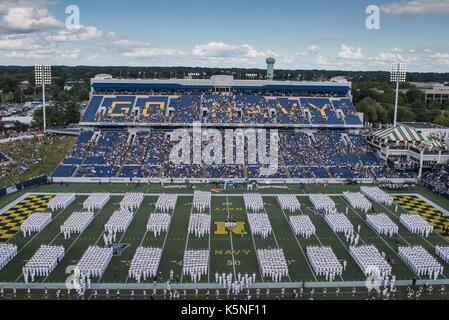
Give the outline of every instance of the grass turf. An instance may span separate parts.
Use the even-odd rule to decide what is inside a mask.
[[[333,232],[322,217],[314,214],[307,196],[299,196],[303,212],[311,217],[317,229],[317,235],[309,240],[294,236],[287,219],[290,214],[282,211],[274,196],[268,195],[264,196],[265,206],[273,228],[273,235],[267,239],[254,236],[250,233],[242,195],[245,190],[231,190],[212,196],[212,224],[211,235],[200,239],[187,235],[187,228],[191,207],[192,196],[181,196],[174,212],[169,232],[157,238],[146,232],[146,225],[149,215],[155,211],[154,205],[158,196],[146,196],[141,206],[136,212],[132,223],[126,232],[118,236],[118,242],[127,246],[120,256],[115,256],[101,279],[94,279],[93,283],[134,283],[134,280],[128,279],[128,265],[139,245],[164,247],[163,254],[159,268],[164,280],[168,279],[170,270],[174,270],[184,284],[189,282],[188,277],[181,277],[183,253],[187,249],[211,249],[209,277],[202,277],[202,282],[215,282],[215,272],[223,272],[236,274],[257,273],[258,282],[271,282],[268,278],[261,279],[255,251],[264,248],[283,248],[289,264],[290,279],[284,280],[297,282],[306,281],[324,281],[324,277],[316,277],[312,271],[305,254],[306,247],[312,245],[330,245],[339,259],[348,261],[347,269],[340,280],[347,281],[364,281],[365,277],[349,254],[348,245],[342,235]],[[71,274],[67,268],[76,264],[90,244],[103,244],[102,235],[106,221],[118,206],[122,196],[113,196],[103,209],[97,212],[93,223],[80,235],[74,235],[66,241],[59,232],[59,227],[73,212],[81,210],[83,202],[88,195],[78,195],[75,202],[66,209],[55,213],[53,221],[44,231],[30,238],[25,238],[19,233],[10,242],[18,245],[20,252],[7,266],[0,271],[0,282],[23,282],[21,275],[21,268],[32,256],[41,244],[63,245],[67,253],[56,269],[46,278],[37,278],[40,283],[64,283]],[[375,212],[384,212],[400,226],[399,237],[390,238],[379,235],[366,224],[363,213],[350,208],[348,216],[354,227],[361,226],[361,243],[372,244],[385,253],[393,262],[393,273],[400,279],[419,279],[402,261],[396,254],[399,245],[422,245],[435,257],[434,245],[449,245],[447,240],[436,234],[427,239],[412,234],[399,223],[399,214],[406,213],[401,207],[397,214],[394,210],[374,203]],[[89,193],[103,191],[122,193],[129,191],[138,191],[149,193],[173,192],[184,194],[193,192],[184,188],[169,188],[163,189],[158,185],[146,185],[138,187],[134,185],[103,185],[93,184],[57,185],[53,184],[35,188],[26,191],[35,194],[46,192],[69,192]],[[335,193],[339,194],[347,190],[358,190],[357,186],[326,186],[291,186],[287,189],[263,189],[258,192],[268,194],[292,193],[303,194],[316,192]],[[214,223],[224,221],[229,211],[240,221],[245,222],[248,234],[243,236],[232,234],[218,235],[214,234]],[[448,208],[447,200],[432,194],[425,189],[419,189],[408,192],[417,192],[444,208]],[[344,212],[349,204],[340,196],[332,196],[340,212]],[[20,195],[20,193],[0,200],[2,207]],[[449,273],[446,269],[443,278],[449,277]],[[198,186],[204,190],[208,186]]]

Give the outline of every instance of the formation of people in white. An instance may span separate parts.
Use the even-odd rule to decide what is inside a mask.
[[[331,282],[335,280],[336,276],[341,276],[343,273],[343,267],[336,256],[331,247],[317,246],[311,246],[307,248],[307,255],[313,269],[316,275],[321,276],[325,276],[326,280]]]
[[[341,213],[332,213],[334,214],[329,214],[325,216],[325,220],[334,232],[339,233],[345,233],[345,234],[353,231],[353,226],[347,216]]]
[[[33,256],[25,265],[22,269],[22,272],[24,277],[25,283],[28,283],[30,277],[31,278],[31,282],[35,282],[35,277],[40,276],[46,277],[56,268],[57,264],[61,261],[65,254],[65,250],[63,246],[52,246],[42,245],[38,250]]]
[[[366,213],[371,210],[372,210],[372,205],[371,203],[362,193],[358,192],[354,193],[348,192],[344,192],[343,195],[344,197],[354,209],[356,209],[360,210],[365,213]]]
[[[329,196],[322,194],[311,194],[310,196],[309,194],[309,199],[315,209],[316,213],[330,214],[337,213],[337,211],[335,203]]]
[[[178,195],[174,194],[162,194],[158,199],[155,205],[156,209],[157,210],[161,212],[170,212],[174,210],[176,206]]]
[[[17,255],[17,251],[18,247],[16,245],[10,244],[0,244],[0,270],[4,267]]]
[[[60,228],[61,232],[66,240],[70,238],[72,234],[80,234],[84,232],[84,231],[90,224],[94,219],[94,212],[74,212],[64,223]]]
[[[79,262],[77,264],[75,270],[75,275],[79,281],[82,290],[86,288],[90,288],[91,278],[96,277],[101,277],[105,271],[113,256],[113,247],[108,247],[90,246],[83,255]]]
[[[272,233],[272,228],[271,223],[267,214],[263,213],[252,213],[247,215],[248,220],[251,231],[253,235],[258,235],[265,239],[271,235]]]
[[[197,214],[192,214],[191,213],[189,222],[188,229],[189,234],[195,235],[196,237],[200,238],[210,234],[211,220],[211,216],[208,214],[203,214],[199,213]]]
[[[52,218],[52,213],[44,212],[35,212],[24,221],[21,226],[21,230],[23,233],[24,237],[31,236],[31,233],[35,232],[39,233],[40,232],[51,222]]]
[[[297,215],[295,216],[290,216],[289,219],[290,225],[294,233],[299,236],[303,237],[307,239],[311,237],[316,234],[316,229],[309,216],[307,215]]]
[[[353,226],[347,216],[338,212],[337,214],[329,214],[325,216],[325,220],[331,228],[335,233],[343,233],[345,236],[347,242],[351,245],[357,246],[360,240],[360,235],[356,233]],[[360,225],[358,231],[360,234]]]
[[[360,188],[362,193],[363,194],[369,199],[377,203],[382,204],[389,206],[393,206],[393,201],[392,197],[378,187],[368,187],[364,186]]]
[[[131,262],[129,270],[129,277],[135,279],[140,284],[142,277],[144,281],[148,278],[156,276],[160,261],[162,253],[162,248],[151,248],[139,247],[136,252]]]
[[[243,195],[245,207],[248,212],[260,212],[264,211],[264,204],[262,196],[260,194],[252,193],[250,194],[248,193]]]
[[[218,271],[215,275],[215,279],[216,283],[220,284],[224,288],[228,288],[234,294],[239,294],[242,289],[250,287],[252,283],[255,283],[256,279],[256,275],[255,271],[252,275],[246,274],[242,275],[241,273],[236,274],[236,279],[233,279],[233,273],[226,274],[226,273],[219,274]]]
[[[382,213],[378,214],[367,215],[366,218],[367,222],[375,231],[381,235],[385,235],[391,237],[394,235],[398,234],[399,230],[399,229],[398,225],[393,222],[386,214]]]
[[[74,202],[76,197],[75,193],[60,193],[62,194],[58,194],[50,200],[48,204],[48,208],[53,212],[58,210],[65,209],[72,203]]]
[[[210,209],[211,207],[211,199],[212,195],[211,192],[197,191],[194,192],[193,203],[193,208],[200,212],[205,212],[205,211]]]
[[[155,237],[156,237],[160,236],[162,232],[168,232],[169,227],[171,222],[171,215],[167,213],[156,213],[150,215],[147,225],[147,231],[153,233]]]
[[[93,193],[95,194],[91,194],[84,202],[83,205],[83,209],[90,211],[99,210],[103,208],[110,199],[111,197],[110,193]]]
[[[278,195],[277,198],[279,204],[281,208],[285,211],[292,212],[292,213],[301,210],[301,205],[296,196],[292,195]]]
[[[376,276],[382,279],[385,279],[391,275],[392,270],[391,266],[381,254],[377,248],[372,245],[368,245],[364,246],[357,246],[359,247],[351,246],[350,249],[350,253],[353,258],[361,269],[365,276]]]
[[[283,277],[288,277],[289,274],[287,261],[286,261],[284,253],[282,249],[257,249],[257,256],[259,264],[263,277],[271,277],[273,282],[281,282]]]
[[[207,275],[208,271],[209,257],[209,250],[188,250],[184,252],[183,267],[182,271],[183,275],[189,275],[191,278],[191,282],[196,283],[202,280],[201,279],[202,275]]]
[[[408,230],[414,234],[419,234],[424,237],[428,238],[433,231],[433,226],[428,223],[424,218],[419,215],[405,214],[400,216],[400,221]]]
[[[398,249],[399,255],[409,266],[418,276],[427,276],[431,279],[437,280],[439,276],[443,274],[444,270],[443,266],[433,257],[421,246],[409,246],[407,247],[399,247]]]
[[[144,194],[142,193],[126,193],[123,198],[120,204],[120,209],[125,209],[129,211],[133,211],[137,209],[141,206],[142,203],[144,198]]]
[[[449,247],[444,247],[436,246],[436,254],[443,260],[447,263],[449,263]]]
[[[117,233],[126,231],[131,223],[133,219],[134,213],[123,208],[114,212],[108,221],[105,225],[105,232],[103,236],[105,241],[105,245],[111,245],[114,240],[115,243]]]

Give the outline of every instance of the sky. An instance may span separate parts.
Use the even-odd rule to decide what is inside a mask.
[[[449,72],[449,0],[316,0],[312,1],[286,0],[271,1],[263,0],[159,0],[0,0],[0,65],[21,65],[50,64],[54,65],[147,66],[233,67],[254,68],[265,68],[265,58],[271,56],[276,58],[276,68],[297,69],[360,70],[389,70],[392,62],[398,61],[407,62],[409,71],[418,72]],[[377,28],[367,28],[366,20],[378,22]],[[365,12],[374,5],[374,11]]]

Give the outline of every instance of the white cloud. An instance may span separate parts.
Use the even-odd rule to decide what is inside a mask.
[[[318,56],[316,59],[315,63],[320,66],[328,66],[332,64],[327,57],[322,56]]]
[[[57,28],[61,28],[65,25],[63,23],[55,18],[49,13],[47,9],[43,8],[23,7],[13,7],[5,9],[3,16],[3,20],[0,27],[10,32],[14,31],[19,32],[29,32],[43,30],[53,29]]]
[[[146,48],[133,48],[130,50],[123,53],[124,57],[141,58],[159,57],[162,56],[171,56],[176,55],[179,53],[174,49],[169,49],[153,48],[150,47]]]
[[[443,63],[449,65],[449,53],[436,53],[430,56],[432,57],[430,58],[434,59],[440,63]]]
[[[38,60],[43,60],[41,59],[50,60],[76,60],[80,58],[80,49],[70,50],[66,50],[50,49],[42,48],[44,49],[30,50],[16,50],[4,52],[0,52],[0,56],[4,58],[15,59]]]
[[[103,32],[95,27],[89,26],[80,26],[80,28],[75,30],[71,30],[63,29],[65,30],[60,30],[55,34],[49,34],[44,37],[47,41],[63,42],[76,41],[88,41],[97,40],[102,37]]]
[[[248,58],[255,58],[266,57],[270,55],[274,55],[274,52],[262,52],[257,50],[252,46],[248,44],[240,45],[232,45],[221,42],[211,42],[209,43],[195,46],[192,51],[193,56],[202,57],[225,58],[239,57]]]
[[[395,15],[414,15],[437,14],[449,14],[449,0],[401,0],[403,1],[398,1],[387,4],[381,6],[381,10],[385,13]]]
[[[315,45],[311,45],[308,49],[308,53],[311,55],[317,55],[319,51],[319,47]]]
[[[338,53],[338,57],[342,59],[353,60],[360,60],[364,59],[365,56],[364,56],[362,48],[357,48],[342,44],[340,52]]]

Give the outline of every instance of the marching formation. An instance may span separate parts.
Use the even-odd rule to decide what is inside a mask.
[[[21,226],[21,230],[23,233],[24,237],[31,236],[31,233],[35,232],[39,233],[40,232],[51,222],[52,218],[52,213],[42,212],[35,212],[24,221]]]
[[[84,202],[83,205],[83,209],[90,211],[99,210],[103,208],[110,199],[111,197],[110,193],[93,193],[95,194],[91,194]]]
[[[63,246],[51,246],[41,245],[41,246],[29,261],[25,265],[22,269],[22,273],[24,277],[25,283],[28,283],[29,277],[31,278],[31,282],[34,282],[36,276],[42,276],[46,277],[56,268],[57,264],[61,261],[65,254],[65,250]]]
[[[323,194],[311,194],[310,196],[309,194],[309,199],[317,213],[321,213],[326,215],[328,214],[332,214],[337,213],[336,205],[334,201],[328,196]]]
[[[50,200],[48,204],[48,208],[53,212],[58,210],[65,209],[72,203],[75,201],[76,195],[73,193],[62,193],[57,195]]]
[[[184,252],[183,266],[182,271],[183,275],[190,275],[191,279],[191,282],[196,283],[200,281],[202,276],[208,274],[209,256],[210,255],[209,250],[188,250]]]
[[[394,235],[398,234],[399,230],[399,228],[386,214],[382,213],[380,214],[367,215],[366,218],[367,222],[375,231],[381,235],[385,235],[391,237]]]
[[[431,279],[436,280],[443,273],[444,269],[442,265],[433,257],[421,246],[410,246],[406,247],[399,247],[398,249],[399,255],[409,266],[418,276],[427,276]]]
[[[174,210],[176,206],[178,195],[176,194],[162,194],[158,199],[155,205],[156,209],[161,212],[170,212]]]
[[[17,255],[17,251],[18,247],[16,245],[10,244],[1,244],[0,242],[0,270],[4,267]]]
[[[105,225],[105,230],[108,234],[112,234],[114,235],[119,232],[125,232],[131,223],[133,219],[134,213],[125,209],[120,209],[122,210],[115,211]]]
[[[319,246],[311,246],[307,248],[307,256],[316,275],[321,276],[325,276],[326,280],[331,282],[335,280],[336,276],[341,276],[343,273],[343,267],[336,256],[331,247]]]
[[[436,254],[443,260],[447,263],[449,263],[449,247],[444,247],[436,246]]]
[[[137,209],[141,206],[142,203],[144,198],[144,194],[142,193],[126,193],[123,198],[120,204],[120,208],[129,211],[133,211]]]
[[[364,186],[360,188],[362,193],[363,194],[369,199],[377,203],[382,204],[389,206],[393,205],[393,198],[381,189],[377,187],[368,187]]]
[[[356,209],[360,210],[365,213],[369,212],[372,208],[372,204],[371,203],[363,194],[359,192],[353,193],[348,192],[344,192],[343,195],[344,197],[354,209]]]
[[[257,257],[261,270],[263,277],[270,277],[273,282],[281,282],[283,277],[288,277],[288,265],[286,260],[283,249],[257,249]]]
[[[264,204],[262,196],[260,194],[252,193],[248,193],[243,195],[246,211],[250,212],[254,212],[256,213],[264,211]]]
[[[400,221],[411,233],[415,234],[419,234],[424,237],[428,238],[433,231],[433,226],[428,223],[424,218],[419,215],[405,214],[400,216]]]
[[[334,214],[329,214],[325,216],[325,220],[333,231],[337,233],[352,233],[354,229],[353,226],[350,221],[347,217],[346,215],[339,213],[332,213]]]
[[[156,213],[150,215],[147,225],[147,231],[149,232],[153,232],[154,236],[156,237],[160,236],[162,232],[168,232],[171,221],[171,215],[166,213]]]
[[[208,214],[191,214],[190,217],[188,229],[189,234],[195,235],[196,237],[200,238],[210,234],[211,220],[211,216]]]
[[[140,284],[142,277],[144,281],[148,278],[156,276],[160,261],[162,253],[162,249],[158,248],[151,248],[139,247],[136,252],[131,262],[129,270],[129,277],[133,278]]]
[[[84,232],[84,231],[90,224],[94,219],[94,212],[74,212],[64,223],[60,228],[61,232],[66,240],[70,238],[72,233],[76,234],[80,234]]]
[[[89,288],[92,277],[101,277],[105,271],[113,256],[113,247],[107,248],[109,247],[104,248],[97,246],[90,246],[86,251],[76,266],[75,271],[75,275],[80,281],[81,286]]]
[[[200,191],[196,191],[194,192],[193,203],[193,208],[200,212],[204,212],[209,209],[211,208],[211,199],[212,195],[211,192]]]
[[[316,234],[316,229],[309,216],[307,215],[297,215],[295,216],[290,216],[289,218],[289,222],[292,229],[295,234],[305,238],[308,239],[314,235]]]
[[[271,223],[267,214],[263,213],[253,213],[247,215],[248,220],[249,224],[252,234],[261,236],[265,239],[272,234],[273,230],[272,229]]]
[[[353,258],[363,272],[365,276],[375,276],[379,277],[383,279],[390,276],[392,271],[392,267],[381,254],[375,246],[371,245],[370,245],[356,247],[352,246],[350,248],[350,253]]]
[[[278,195],[277,198],[278,202],[280,206],[284,211],[292,212],[300,211],[301,209],[301,205],[298,200],[296,196],[292,195]]]

